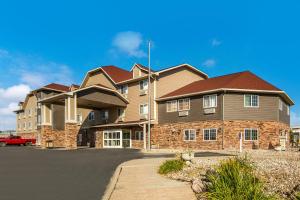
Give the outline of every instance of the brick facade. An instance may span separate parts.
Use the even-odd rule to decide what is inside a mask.
[[[54,130],[53,131],[52,126],[46,125],[48,126],[43,125],[40,130],[41,134],[41,146],[42,148],[46,148],[48,146],[46,145],[47,141],[52,141],[54,147],[64,147],[65,145],[65,141],[64,139],[65,135],[65,131],[63,130]]]
[[[281,133],[286,134],[287,140],[287,144],[288,146],[289,130],[289,126],[285,124],[279,122],[271,121],[224,121],[226,122],[220,121],[204,121],[180,123],[181,122],[155,125],[152,129],[152,135],[151,139],[152,145],[155,145],[162,149],[166,148],[181,149],[187,149],[187,148],[203,150],[218,150],[223,148],[226,149],[239,149],[239,133],[244,133],[244,128],[258,128],[258,141],[247,141],[243,140],[243,148],[248,149],[256,148],[265,149],[271,149],[275,146],[279,144],[279,138]],[[203,129],[207,128],[217,128],[217,141],[203,141]],[[183,138],[184,137],[183,132],[184,129],[196,129],[196,141],[184,141]]]
[[[79,128],[76,123],[66,123],[65,126],[65,139],[64,144],[65,142],[65,148],[70,149],[76,149],[77,147],[77,136],[79,132]]]

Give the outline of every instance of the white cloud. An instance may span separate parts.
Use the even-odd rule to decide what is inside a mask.
[[[144,42],[141,33],[131,31],[127,31],[125,32],[121,32],[117,34],[113,40],[113,42],[112,44],[114,48],[113,51],[116,51],[124,53],[128,55],[129,56],[141,58],[142,57],[146,57],[146,54],[141,48]]]
[[[294,112],[291,112],[291,124],[292,126],[299,125],[300,125],[300,115]]]
[[[220,46],[222,43],[221,41],[215,38],[211,40],[211,45],[214,47]]]
[[[73,76],[72,72],[68,66],[63,64],[45,60],[37,56],[28,55],[11,53],[8,51],[0,48],[0,78],[3,82],[0,82],[0,129],[15,129],[15,124],[16,120],[15,115],[13,112],[17,107],[19,101],[24,101],[26,96],[31,90],[50,83],[55,82],[63,84],[69,85],[73,83]]]
[[[202,66],[207,67],[214,67],[216,65],[216,61],[213,59],[209,59],[205,60],[202,64]]]
[[[19,101],[23,100],[26,95],[27,94],[28,94],[30,90],[31,90],[29,86],[24,84],[21,84],[13,86],[6,88],[0,88],[0,97],[2,104],[5,101]]]

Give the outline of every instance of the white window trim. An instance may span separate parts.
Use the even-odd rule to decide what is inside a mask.
[[[135,131],[135,140],[141,141],[145,140],[144,139],[143,131]],[[137,134],[140,135],[138,137],[139,139],[136,138]],[[141,139],[141,135],[143,135],[143,139]]]
[[[282,111],[283,111],[283,102],[279,97],[279,110]]]
[[[287,111],[287,115],[290,116],[290,106],[288,105],[286,105]]]
[[[107,110],[100,110],[99,115],[100,113],[100,119],[103,120],[108,120],[109,118],[109,111]],[[104,118],[102,115],[104,112]],[[107,116],[106,114],[107,112]]]
[[[139,115],[142,116],[148,115],[148,112],[149,112],[148,109],[148,103],[141,103],[143,104],[139,104]],[[146,111],[147,113],[143,113],[142,115],[141,110],[141,106],[144,106],[147,105],[147,110]]]
[[[125,85],[120,85],[119,87],[119,91],[121,94],[126,95],[128,94],[128,84],[123,84]],[[122,93],[122,89],[120,88],[125,87],[126,87],[126,90],[125,91],[127,92],[123,93]]]
[[[243,134],[244,138],[244,141],[258,141],[259,139],[259,129],[257,128],[245,128],[244,131],[244,136]],[[246,140],[245,133],[246,135],[246,130],[250,130],[251,132],[249,133],[252,134],[252,130],[257,130],[257,140],[255,140],[251,139],[251,135],[250,136],[250,140]]]
[[[143,79],[145,80],[141,80],[139,83],[139,89],[140,91],[144,91],[148,90],[149,84],[147,79]],[[141,86],[141,82],[144,82],[142,83],[147,82],[147,88],[143,89],[141,89],[140,84]],[[143,85],[144,85],[144,84],[143,83]]]
[[[244,94],[244,107],[247,108],[259,108],[260,104],[260,96],[259,95],[251,94]],[[248,106],[246,104],[246,96],[249,95],[251,96],[250,99],[250,104],[252,104],[252,96],[256,96],[258,97],[257,100],[257,106],[250,106],[252,105]]]
[[[168,101],[166,102],[166,106],[167,112],[177,112],[178,110],[178,104],[177,100],[171,100],[173,101]],[[168,110],[168,103],[171,103],[172,106],[172,102],[176,104],[176,110],[172,111],[174,110]]]
[[[190,110],[190,98],[186,98],[182,99],[178,99],[178,103],[177,108],[178,111],[183,111]],[[188,100],[188,109],[179,109],[179,101],[186,101],[184,100]]]
[[[196,140],[196,136],[197,138],[196,133],[196,129],[184,129],[183,132],[183,141],[190,142],[195,142]],[[194,140],[186,140],[185,137],[185,131],[189,131],[189,139],[190,137],[190,133],[191,135],[190,131],[194,131],[195,135]]]
[[[218,95],[216,94],[212,94],[214,95],[207,95],[203,96],[203,107],[204,109],[211,108],[217,108],[218,104]],[[217,97],[216,98],[216,105],[214,106],[207,106],[206,108],[205,103],[205,97],[209,97],[209,98],[213,96]]]
[[[207,142],[216,141],[217,141],[218,133],[218,129],[216,128],[206,128],[204,129],[203,130],[203,141]],[[205,131],[208,130],[209,130],[209,135],[211,130],[215,130],[216,132],[216,139],[214,140],[208,139],[210,140],[205,140]]]

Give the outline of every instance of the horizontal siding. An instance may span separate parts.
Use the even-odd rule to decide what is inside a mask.
[[[227,120],[271,120],[278,121],[278,97],[276,96],[264,95],[259,95],[259,107],[257,108],[248,108],[244,107],[244,94],[240,94],[236,93],[237,94],[225,94],[224,107],[224,119]]]
[[[203,103],[203,96],[198,96],[190,97],[190,107],[189,114],[188,116],[180,117],[178,116],[178,112],[167,112],[166,109],[166,102],[168,101],[160,102],[158,104],[158,122],[160,123],[164,123],[185,122],[195,121],[214,120],[221,120],[222,118],[222,95],[219,94],[217,100],[218,105],[216,109],[216,113],[212,114],[204,114]]]

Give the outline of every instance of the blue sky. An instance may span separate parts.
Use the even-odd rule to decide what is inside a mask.
[[[292,118],[293,124],[300,124],[300,107],[298,103],[300,99],[299,87],[300,57],[300,30],[299,26],[300,12],[300,2],[294,1],[196,1],[151,1],[147,2],[141,1],[81,1],[81,3],[73,1],[12,1],[0,2],[0,129],[14,127],[15,119],[11,111],[26,92],[49,82],[58,82],[66,84],[75,83],[80,83],[86,71],[97,66],[113,64],[128,70],[135,62],[147,65],[147,40],[153,41],[152,58],[153,69],[158,69],[182,63],[190,63],[211,76],[215,76],[245,70],[250,70],[288,93],[297,105],[292,108]]]

